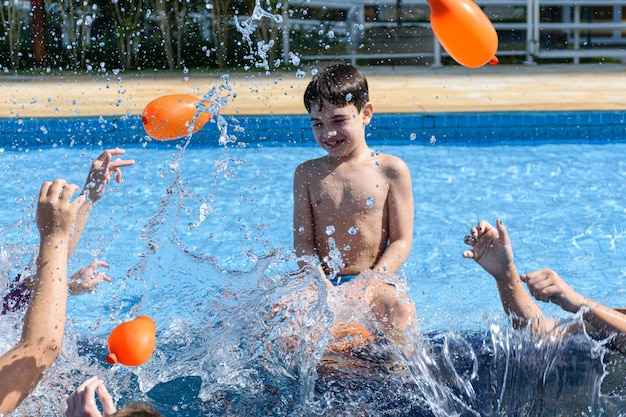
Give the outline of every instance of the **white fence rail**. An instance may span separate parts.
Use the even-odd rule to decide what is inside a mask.
[[[432,33],[428,19],[430,10],[425,0],[344,0],[340,1],[322,0],[291,0],[283,15],[283,48],[286,58],[290,51],[298,49],[289,34],[310,31],[314,34],[332,33],[345,46],[328,50],[298,52],[302,60],[322,60],[343,59],[355,62],[362,59],[379,60],[429,60],[431,66],[441,66],[447,55]],[[585,58],[601,58],[626,62],[626,19],[623,15],[626,8],[626,0],[477,0],[494,25],[500,40],[497,56],[518,56],[526,63],[531,64],[548,59],[571,59],[575,65]],[[303,20],[300,16],[292,17],[294,10],[317,10],[318,14],[332,16],[332,11],[344,18],[330,17]],[[373,11],[379,15],[366,19],[366,10],[370,15]],[[387,16],[379,11],[387,7]]]

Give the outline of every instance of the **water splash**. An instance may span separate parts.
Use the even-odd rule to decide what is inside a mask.
[[[268,53],[274,45],[273,39],[267,42],[263,41],[259,41],[255,45],[250,36],[257,30],[257,22],[261,22],[265,18],[277,24],[281,24],[284,20],[280,14],[273,14],[263,9],[259,0],[257,0],[252,13],[248,18],[240,22],[236,15],[235,18],[235,25],[238,31],[243,35],[243,39],[249,47],[250,54],[244,57],[252,63],[252,66],[265,69],[269,76],[270,65],[268,61]],[[294,62],[294,57],[292,54],[291,58]]]

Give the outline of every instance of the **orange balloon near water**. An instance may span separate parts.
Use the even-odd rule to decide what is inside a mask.
[[[148,360],[152,354],[156,346],[156,326],[153,320],[147,316],[140,316],[132,320],[121,324],[114,328],[108,339],[109,353],[105,360],[110,364],[119,363],[129,366],[137,366],[142,364]]]
[[[428,0],[431,11],[430,18],[432,30],[443,47],[455,61],[464,66],[472,68],[478,68],[488,63],[495,64],[499,62],[495,56],[498,45],[498,39],[496,31],[489,19],[473,0]]]
[[[142,115],[142,121],[145,131],[151,138],[159,140],[172,140],[188,136],[190,132],[190,127],[192,124],[191,133],[195,133],[201,129],[211,118],[208,109],[200,111],[202,100],[196,97],[189,95],[178,94],[160,97],[150,102],[145,108]]]
[[[341,323],[335,326],[330,330],[331,336],[327,349],[329,351],[345,355],[349,355],[353,353],[357,350],[368,348],[374,340],[374,337],[370,331],[363,325],[356,323]]]

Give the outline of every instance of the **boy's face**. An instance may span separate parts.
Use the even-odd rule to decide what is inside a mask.
[[[311,107],[310,116],[311,123],[316,141],[321,147],[327,151],[329,155],[338,158],[342,158],[348,156],[361,146],[366,146],[365,139],[365,128],[371,120],[373,112],[373,105],[368,102],[359,113],[355,105],[349,104],[343,107],[339,107],[324,100],[321,108],[315,104]]]

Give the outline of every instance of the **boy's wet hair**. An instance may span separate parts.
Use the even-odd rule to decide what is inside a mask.
[[[150,405],[146,403],[138,402],[126,406],[111,415],[111,417],[163,417],[163,415],[158,412]]]
[[[318,105],[321,111],[324,100],[338,107],[344,107],[349,104],[355,105],[359,113],[369,100],[369,94],[367,80],[360,70],[353,66],[348,64],[336,64],[327,67],[321,70],[316,74],[308,85],[304,94],[304,103],[307,110],[310,114],[313,105]]]

